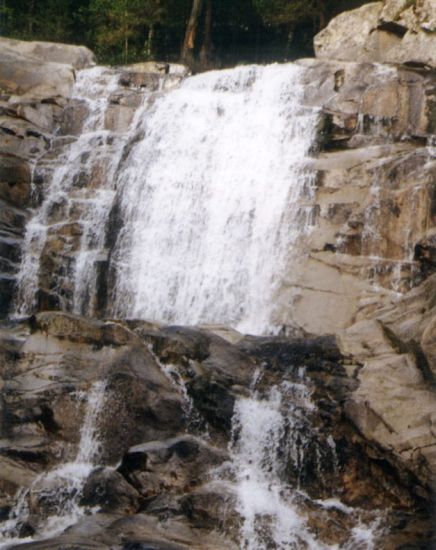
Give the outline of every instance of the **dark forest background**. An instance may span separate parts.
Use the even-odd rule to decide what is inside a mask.
[[[53,41],[87,45],[96,53],[101,63],[120,64],[154,59],[165,61],[183,61],[196,70],[228,66],[243,62],[263,62],[291,60],[299,57],[313,55],[312,42],[313,36],[327,24],[330,19],[342,11],[364,4],[366,0],[0,0],[0,34],[11,38]]]

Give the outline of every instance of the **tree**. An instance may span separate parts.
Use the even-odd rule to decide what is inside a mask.
[[[116,58],[122,52],[123,59],[126,64],[131,54],[130,50],[131,42],[142,39],[142,55],[151,57],[153,49],[153,38],[155,25],[163,19],[164,9],[162,0],[91,0],[90,10],[92,15],[93,24],[96,30],[96,43],[99,51],[104,54],[112,52]],[[144,35],[147,35],[147,42],[143,40]]]
[[[191,11],[187,25],[181,53],[181,61],[189,65],[193,64],[195,56],[195,50],[198,26],[203,6],[203,0],[193,0]]]
[[[325,26],[331,12],[334,7],[335,0],[253,0],[253,4],[265,25],[278,28],[283,28],[286,32],[286,52],[288,52],[293,39],[295,27],[304,23],[310,23],[312,27],[312,34],[316,33]]]

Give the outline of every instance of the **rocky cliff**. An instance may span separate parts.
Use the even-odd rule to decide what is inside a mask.
[[[165,327],[143,321],[108,321],[113,274],[110,269],[111,250],[122,227],[117,190],[111,188],[109,214],[96,264],[96,291],[85,299],[81,313],[99,316],[100,320],[74,316],[74,286],[71,279],[85,230],[80,220],[97,218],[99,211],[88,207],[112,176],[111,159],[120,154],[120,166],[129,161],[125,152],[140,135],[131,133],[138,107],[175,88],[186,75],[181,67],[151,64],[95,71],[95,100],[110,83],[109,99],[103,111],[102,134],[92,135],[85,123],[94,104],[70,96],[79,71],[95,63],[87,48],[3,40],[0,56],[0,156],[0,305],[5,321],[2,329],[0,483],[4,537],[40,537],[49,531],[66,501],[74,502],[69,514],[78,523],[56,538],[24,545],[30,548],[211,548],[257,548],[240,537],[251,525],[235,500],[243,499],[233,486],[243,462],[243,406],[250,407],[254,389],[260,403],[274,405],[273,392],[279,390],[284,424],[274,444],[284,463],[267,482],[300,489],[289,500],[304,520],[296,524],[289,548],[317,548],[335,544],[342,548],[431,548],[435,543],[432,527],[436,454],[436,169],[436,25],[434,1],[386,0],[338,16],[315,39],[316,58],[297,61],[304,70],[304,104],[319,111],[318,138],[307,169],[316,175],[306,205],[310,211],[310,230],[301,239],[277,291],[274,325],[282,327],[280,337],[245,337],[228,328]],[[43,215],[49,229],[39,256],[33,317],[11,321],[26,226],[40,212],[53,180],[53,172],[65,162],[74,182],[68,204],[59,194]],[[258,514],[264,534],[257,547],[279,548],[267,515]],[[88,149],[101,152],[92,167],[79,139],[89,131]],[[366,547],[356,534],[360,525],[375,535]],[[68,484],[60,471],[63,465],[74,465],[74,483]],[[93,391],[102,380],[104,405],[98,410]],[[99,437],[82,430],[93,413]],[[95,450],[84,459],[80,453],[87,436]],[[67,157],[70,144],[76,144],[81,157]],[[76,473],[81,455],[87,475]],[[311,398],[300,396],[303,385]],[[271,454],[261,460],[274,464]]]

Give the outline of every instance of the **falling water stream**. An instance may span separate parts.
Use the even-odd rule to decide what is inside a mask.
[[[318,113],[302,106],[303,88],[301,81],[303,68],[289,64],[263,67],[250,66],[202,74],[185,80],[179,88],[160,98],[143,121],[144,138],[132,147],[126,167],[119,176],[122,216],[125,221],[113,254],[116,283],[112,291],[114,315],[177,324],[222,323],[246,332],[259,333],[267,331],[273,323],[275,296],[286,269],[296,254],[298,241],[310,228],[314,173],[308,168],[307,157],[315,142]]]
[[[68,527],[76,523],[87,511],[80,503],[83,488],[89,475],[98,463],[100,448],[98,433],[98,420],[105,403],[106,384],[102,381],[96,381],[89,391],[78,398],[86,399],[86,405],[83,423],[80,432],[80,439],[75,459],[37,476],[28,489],[22,489],[17,497],[17,502],[10,512],[8,520],[0,525],[0,548],[6,548],[15,543],[20,543],[41,538],[49,538],[62,532]],[[41,505],[46,514],[37,527],[35,534],[28,538],[18,538],[20,527],[30,518],[32,501]]]
[[[319,550],[375,550],[378,533],[378,517],[361,521],[359,510],[343,505],[337,497],[316,501],[320,514],[329,510],[338,510],[352,518],[352,525],[344,543],[331,545],[322,542],[322,538],[309,525],[307,513],[304,509],[304,500],[309,498],[301,487],[300,476],[304,474],[306,460],[315,462],[316,475],[322,476],[323,465],[328,462],[337,468],[335,442],[330,436],[324,441],[320,440],[310,416],[316,413],[304,375],[304,369],[300,369],[299,380],[292,382],[286,380],[264,392],[253,391],[249,397],[240,397],[236,403],[233,421],[229,486],[237,497],[237,511],[242,521],[240,532],[240,548],[246,550],[298,550],[302,549]],[[295,471],[295,481],[291,482],[289,478],[289,470]]]

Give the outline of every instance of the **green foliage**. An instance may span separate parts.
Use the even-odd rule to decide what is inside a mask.
[[[273,26],[293,26],[303,20],[317,18],[324,20],[327,13],[331,7],[332,2],[328,0],[253,0],[253,4],[265,24]]]
[[[178,60],[187,24],[194,0],[0,0],[0,34],[14,38],[55,41],[84,44],[94,50],[102,63],[126,63],[153,58],[172,61]],[[212,0],[212,25],[206,25],[206,7],[199,16],[194,56],[199,56],[206,42],[216,66],[229,65],[241,62],[262,62],[295,58],[299,55],[310,55],[312,51],[312,37],[330,18],[341,10],[355,8],[366,0]],[[205,0],[203,6],[210,6]]]

